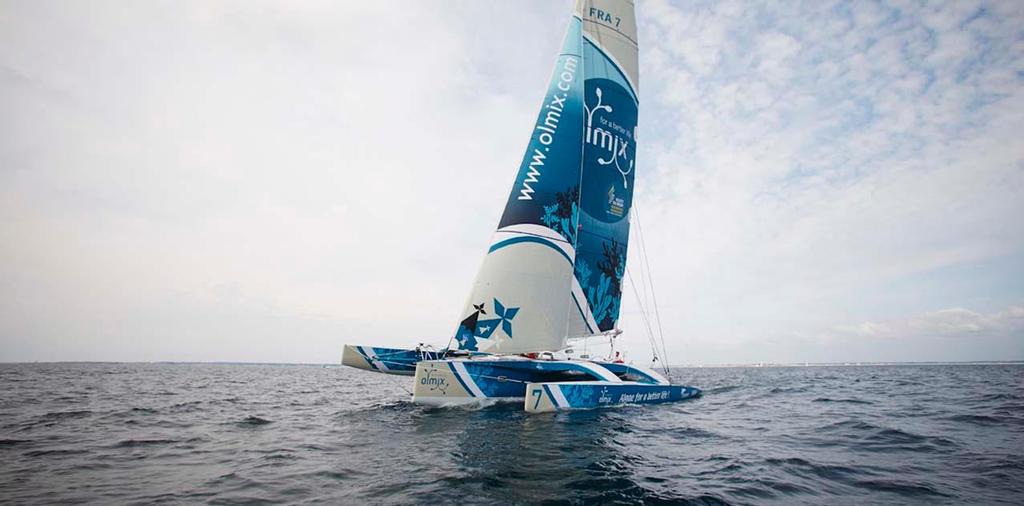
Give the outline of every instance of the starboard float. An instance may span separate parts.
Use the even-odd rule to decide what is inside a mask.
[[[674,384],[654,370],[611,361],[569,359],[565,351],[570,339],[617,334],[634,186],[638,105],[638,57],[633,0],[578,0],[528,145],[502,216],[449,347],[438,351],[421,347],[411,350],[345,345],[342,364],[389,374],[414,375],[413,402],[432,405],[452,405],[494,400],[523,401],[525,410],[534,412],[675,401],[700,396],[700,389]]]

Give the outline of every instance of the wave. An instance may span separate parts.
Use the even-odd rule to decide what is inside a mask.
[[[188,401],[174,404],[170,406],[170,410],[181,411],[193,411],[199,408],[203,401],[196,400],[194,401]]]
[[[1017,419],[1005,420],[1001,417],[975,414],[962,414],[950,416],[945,418],[946,420],[961,423],[967,423],[982,426],[1001,426],[1008,421],[1012,423],[1018,421]]]
[[[802,393],[808,391],[808,387],[804,386],[797,386],[795,387],[773,387],[768,393],[775,394],[779,394]]]
[[[868,405],[874,404],[874,402],[853,398],[847,398],[835,399],[824,397],[815,398],[812,402],[831,403],[861,404]]]
[[[767,458],[763,461],[771,467],[780,467],[796,475],[805,477],[809,475],[827,480],[841,482],[850,482],[854,477],[875,474],[866,468],[860,468],[846,465],[817,462],[813,462],[797,457],[788,458]]]
[[[737,390],[743,387],[740,385],[731,385],[727,386],[724,386],[712,388],[704,391],[705,394],[720,394],[729,392]]]
[[[65,411],[49,412],[43,415],[38,418],[39,421],[52,421],[81,418],[90,416],[94,413],[89,410],[75,410],[73,411]]]
[[[60,457],[90,453],[84,449],[68,448],[58,448],[60,449],[39,450],[27,451],[22,455],[29,457],[49,457],[58,456]]]
[[[235,423],[240,426],[249,427],[260,426],[267,425],[273,423],[272,421],[267,419],[256,416],[250,415]]]
[[[665,431],[666,434],[679,439],[717,439],[723,437],[718,434],[713,432],[696,427],[684,426],[669,429]]]
[[[945,493],[926,483],[909,481],[895,480],[871,479],[873,480],[862,480],[855,483],[858,487],[874,491],[879,491],[897,494],[903,497],[913,498],[930,497],[953,497],[952,494]]]
[[[824,426],[818,427],[817,431],[826,432],[834,432],[842,430],[865,431],[882,429],[879,426],[856,419],[850,419],[829,424]]]
[[[909,445],[931,443],[936,443],[944,446],[948,445],[956,447],[956,443],[946,438],[939,436],[929,436],[917,434],[907,431],[891,428],[886,428],[880,430],[875,433],[868,436],[864,441],[886,444],[905,445]]]
[[[165,439],[125,439],[127,440],[122,440],[110,446],[110,448],[132,448],[159,445],[163,445],[172,444],[180,442],[179,440]]]
[[[893,452],[904,451],[927,452],[948,452],[960,446],[956,441],[942,436],[924,435],[901,429],[881,426],[855,419],[850,419],[819,427],[815,432],[832,436],[828,440],[820,441],[818,446],[829,446],[842,445],[857,450],[873,452]]]

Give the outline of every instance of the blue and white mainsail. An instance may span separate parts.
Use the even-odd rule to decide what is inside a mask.
[[[632,0],[578,0],[525,154],[495,234],[472,289],[454,339],[460,349],[496,353],[519,353],[562,349],[567,337],[596,334],[613,328],[618,318],[629,226],[628,213],[632,203],[637,115],[637,52],[634,7]]]
[[[633,0],[589,0],[577,2],[577,14],[583,22],[582,41],[585,105],[579,223],[571,298],[573,305],[568,333],[572,337],[596,334],[615,328],[619,315],[629,233],[629,214],[633,200],[638,116],[638,49]]]

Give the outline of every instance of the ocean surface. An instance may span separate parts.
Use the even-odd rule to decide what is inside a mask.
[[[408,403],[410,379],[335,367],[283,365],[156,364],[0,364],[0,504],[99,503],[194,503],[227,504],[293,503],[610,504],[1024,504],[1024,365],[918,365],[676,369],[676,379],[705,389],[704,398],[673,404],[527,416],[517,404],[475,409],[428,409]]]

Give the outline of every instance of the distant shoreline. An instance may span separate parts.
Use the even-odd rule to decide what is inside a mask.
[[[672,368],[781,368],[804,367],[857,367],[880,366],[924,366],[947,365],[1024,365],[1024,360],[1006,360],[1004,361],[938,361],[902,362],[896,361],[874,362],[827,362],[757,363],[713,364],[675,364],[668,366]],[[210,361],[34,361],[30,362],[22,361],[0,361],[0,365],[61,364],[154,364],[177,365],[228,365],[251,366],[308,366],[312,367],[341,366],[339,362],[319,363],[262,362]]]
[[[775,368],[798,367],[853,367],[876,366],[909,366],[956,365],[1024,365],[1024,360],[1008,360],[1004,361],[911,361],[903,362],[897,361],[875,362],[830,362],[816,363],[812,362],[786,363],[749,363],[727,364],[681,364],[668,366],[672,368]]]

